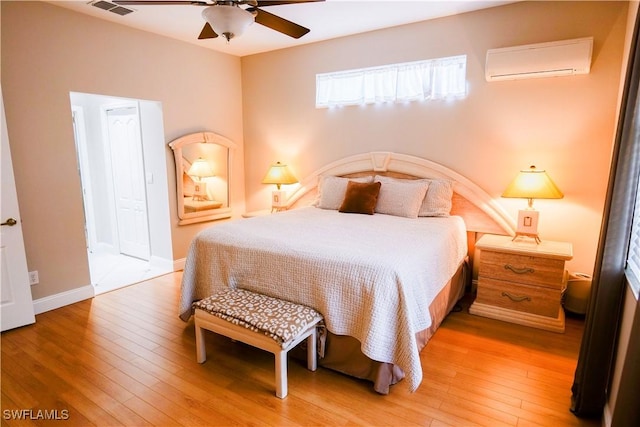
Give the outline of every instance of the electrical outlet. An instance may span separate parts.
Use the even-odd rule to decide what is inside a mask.
[[[28,273],[29,275],[29,279],[30,285],[35,285],[39,283],[39,278],[38,271],[36,270]]]

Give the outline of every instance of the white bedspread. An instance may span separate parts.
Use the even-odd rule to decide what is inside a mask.
[[[192,313],[191,302],[204,298],[220,289],[238,287],[310,306],[323,314],[328,330],[335,334],[352,336],[360,340],[362,352],[373,360],[397,364],[405,373],[411,390],[416,390],[423,379],[415,333],[431,326],[428,306],[455,272],[468,252],[464,222],[458,217],[423,218],[411,219],[380,214],[371,215],[349,214],[309,207],[271,215],[236,221],[214,226],[199,233],[190,246],[183,277],[179,317],[186,321]]]

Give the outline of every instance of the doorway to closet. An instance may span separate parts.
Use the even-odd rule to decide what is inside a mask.
[[[166,163],[166,150],[162,125],[162,110],[159,102],[71,92],[70,96],[79,171],[82,188],[85,218],[85,230],[91,280],[96,295],[168,273],[173,271]]]

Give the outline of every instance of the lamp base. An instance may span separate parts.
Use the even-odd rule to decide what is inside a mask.
[[[540,239],[538,234],[521,232],[516,232],[515,235],[512,240],[513,241],[520,237],[527,237],[532,238],[535,240],[536,244],[540,244],[541,243],[541,239]]]
[[[195,182],[194,183],[194,193],[192,197],[192,200],[197,201],[204,201],[209,200],[206,187],[207,184],[206,181],[197,181]]]
[[[272,191],[272,211],[276,211],[281,210],[287,206],[287,202],[286,191],[282,190]]]
[[[518,219],[516,231],[516,237],[521,236],[531,237],[535,238],[536,242],[540,243],[537,230],[538,226],[539,212],[534,209],[525,209],[523,210],[519,210],[518,215]]]

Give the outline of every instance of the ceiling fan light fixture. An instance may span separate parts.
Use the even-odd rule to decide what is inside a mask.
[[[255,20],[255,16],[250,12],[235,5],[225,5],[220,4],[208,7],[203,10],[202,15],[216,33],[223,36],[228,42],[232,38],[240,36]]]

